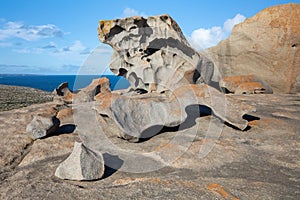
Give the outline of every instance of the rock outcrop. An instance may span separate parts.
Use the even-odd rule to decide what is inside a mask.
[[[299,199],[299,172],[300,164],[298,160],[300,117],[299,94],[278,95],[274,94],[246,95],[235,95],[242,93],[259,93],[268,90],[268,86],[259,78],[252,76],[227,77],[223,79],[221,85],[236,94],[226,95],[209,85],[212,74],[213,65],[211,61],[190,48],[177,25],[168,15],[145,18],[139,17],[100,22],[99,38],[114,47],[118,62],[112,62],[111,68],[117,73],[131,79],[131,89],[120,91],[110,91],[108,78],[94,80],[92,84],[76,93],[71,92],[65,82],[55,92],[55,101],[47,104],[35,105],[18,110],[0,113],[0,199],[80,199],[84,198],[125,199],[154,198],[184,199]],[[32,116],[54,116],[61,120],[61,125],[54,136],[43,138],[33,141],[26,133],[25,126],[29,124]],[[45,123],[40,123],[37,127],[47,131],[50,126],[43,128]],[[140,142],[133,145],[117,137],[133,142]],[[76,141],[72,153],[70,147]],[[64,181],[59,179],[67,179],[75,181]],[[77,180],[96,180],[81,182]]]
[[[94,101],[94,97],[98,94],[101,93],[103,94],[110,93],[110,83],[108,78],[104,77],[102,78],[94,79],[91,84],[86,87],[81,89],[78,93],[74,95],[74,102],[76,103],[89,102]]]
[[[167,167],[148,173],[127,173],[124,168],[125,164],[110,168],[105,165],[105,175],[99,181],[66,181],[58,179],[54,175],[55,170],[68,156],[72,151],[76,134],[62,134],[33,141],[26,134],[26,124],[30,122],[31,114],[38,114],[46,108],[51,107],[54,103],[32,105],[24,108],[0,112],[0,199],[6,200],[11,199],[83,199],[87,197],[91,199],[103,198],[108,199],[154,199],[163,197],[169,199],[224,199],[234,197],[240,199],[299,199],[299,151],[300,109],[300,94],[286,94],[236,95],[232,94],[232,98],[250,104],[255,104],[257,109],[256,117],[249,121],[251,128],[246,132],[241,132],[226,126],[222,129],[222,134],[219,138],[206,133],[212,116],[201,116],[195,122],[195,126],[199,127],[195,133],[193,128],[182,130],[177,133],[170,129],[161,134],[141,143],[132,144],[119,139],[112,135],[108,137],[112,144],[120,149],[146,153],[157,152],[159,156],[167,155],[171,156],[183,147],[170,142],[177,135],[188,140],[194,132],[193,141],[187,151]],[[199,151],[210,142],[216,145],[205,158],[199,158]],[[138,162],[132,160],[134,165],[140,168],[147,168],[150,163]],[[108,164],[108,160],[115,158],[104,155],[104,163]],[[61,121],[64,126],[66,121]],[[97,133],[97,127],[94,128]]]
[[[215,137],[219,137],[225,124],[240,130],[249,130],[249,121],[246,116],[250,116],[256,109],[252,106],[225,94],[210,85],[214,67],[211,61],[190,47],[177,24],[169,15],[162,15],[147,18],[137,17],[105,21],[99,21],[99,40],[112,46],[115,49],[110,68],[118,75],[126,76],[131,84],[131,89],[123,91],[110,91],[110,84],[107,78],[96,79],[88,86],[74,93],[69,90],[67,83],[63,83],[54,91],[56,106],[59,111],[57,115],[60,119],[74,117],[74,123],[81,143],[76,143],[71,154],[57,169],[55,175],[60,178],[74,180],[89,180],[100,179],[104,174],[104,164],[110,167],[110,159],[114,160],[113,165],[114,170],[122,165],[126,171],[149,172],[169,165],[182,155],[192,143],[193,135],[197,133],[196,120],[205,110],[211,117],[207,132]],[[146,154],[138,152],[132,153],[116,148],[107,141],[107,136],[121,137],[131,142],[138,142],[147,140],[170,129],[179,132],[185,132],[190,135],[189,139],[175,139],[170,143],[172,151],[159,150]],[[225,77],[221,82],[221,86],[236,94],[261,93],[273,91],[265,82],[254,76]],[[200,155],[204,157],[214,147],[208,144]],[[136,162],[149,163],[146,168],[136,168]],[[104,161],[103,155],[113,155]],[[112,128],[107,128],[108,122]],[[38,126],[45,129],[43,124]]]
[[[54,98],[54,102],[58,103],[59,104],[71,104],[73,100],[73,95],[74,95],[70,90],[68,84],[68,82],[64,82],[59,85],[58,88],[53,91]]]
[[[295,93],[300,92],[300,19],[300,4],[286,4],[284,5],[279,5],[265,9],[254,16],[235,26],[230,37],[225,40],[220,42],[218,45],[207,50],[206,53],[213,61],[216,67],[219,71],[222,77],[249,75],[253,74],[270,85],[275,93]],[[214,79],[219,81],[219,77],[215,76]]]
[[[59,128],[60,122],[58,118],[56,118],[56,116],[47,117],[41,116],[35,115],[37,116],[33,116],[33,118],[31,122],[27,125],[26,131],[27,133],[33,140],[41,138],[53,133],[55,133]]]
[[[173,90],[183,85],[195,83],[201,77],[200,82],[209,83],[213,73],[213,64],[207,59],[192,48],[187,41],[177,23],[168,15],[162,15],[145,18],[141,17],[134,17],[123,19],[100,21],[98,31],[99,39],[104,43],[108,44],[113,47],[114,51],[110,68],[114,74],[126,77],[130,83],[132,88],[141,90],[163,92],[166,90]]]
[[[70,155],[65,161],[60,164],[56,170],[55,175],[56,176],[62,179],[75,180],[94,180],[99,179],[103,176],[104,172],[104,161],[101,153],[97,155],[93,152],[85,147],[82,143],[76,142],[75,142],[73,151]]]
[[[273,93],[273,89],[262,80],[253,75],[249,75],[245,76],[246,75],[243,76],[234,76],[222,78],[219,83],[220,87],[225,89],[226,91],[225,92],[233,93],[238,94],[269,94]]]

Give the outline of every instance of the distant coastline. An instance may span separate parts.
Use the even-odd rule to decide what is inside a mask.
[[[77,90],[81,88],[85,87],[90,84],[92,80],[98,78],[102,77],[106,77],[110,79],[111,87],[112,90],[123,89],[128,87],[129,85],[128,81],[125,78],[112,75],[47,75],[25,74],[0,74],[0,84],[5,85],[20,86],[34,88],[39,89],[45,91],[52,92],[57,86],[63,82],[68,82],[71,90]]]

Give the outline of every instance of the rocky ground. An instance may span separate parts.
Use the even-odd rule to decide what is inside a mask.
[[[4,111],[8,110],[15,109],[39,103],[43,103],[47,102],[52,101],[53,97],[53,95],[49,92],[27,87],[13,86],[4,85],[0,85],[0,95],[1,93],[0,100],[0,111]]]
[[[140,199],[300,199],[300,163],[299,158],[300,152],[300,94],[288,95],[275,94],[271,95],[261,94],[257,95],[235,95],[234,97],[257,107],[257,112],[247,116],[251,127],[242,132],[225,125],[222,129],[220,137],[216,135],[206,135],[211,119],[210,115],[195,119],[195,126],[199,126],[194,137],[193,142],[181,157],[168,165],[155,171],[146,173],[130,173],[122,168],[122,164],[115,170],[106,166],[105,176],[101,180],[89,181],[76,181],[60,180],[54,176],[55,169],[69,155],[78,136],[73,121],[72,115],[66,115],[61,118],[62,123],[59,132],[49,137],[32,141],[25,133],[26,125],[30,122],[32,115],[43,112],[54,104],[52,103],[39,104],[0,113],[0,144],[0,199]],[[170,142],[176,135],[188,138],[194,129],[190,127],[178,132],[166,132],[141,143],[132,143],[113,137],[109,137],[111,142],[121,148],[139,152],[161,151],[166,152],[175,152],[179,147]],[[209,143],[215,144],[211,152],[203,158],[199,157],[200,148]],[[147,163],[135,163],[142,168],[148,168]],[[117,157],[117,155],[106,155],[106,160],[110,157]]]

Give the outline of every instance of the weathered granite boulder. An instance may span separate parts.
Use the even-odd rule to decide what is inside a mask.
[[[103,176],[104,172],[104,162],[103,158],[101,154],[96,154],[87,148],[81,143],[77,142],[75,142],[73,151],[70,155],[65,161],[60,164],[56,170],[55,175],[56,176],[62,179],[77,180],[94,180],[99,179]]]
[[[227,90],[227,92],[231,93],[240,94],[263,94],[261,93],[269,94],[273,93],[273,89],[262,80],[253,75],[244,75],[242,76],[236,76],[226,77],[222,78],[219,84],[220,86],[221,87]]]
[[[218,117],[228,123],[242,130],[246,129],[248,122],[242,118],[244,114],[256,110],[248,105],[248,107],[239,102],[235,102],[226,97],[218,91],[204,83],[209,83],[213,74],[213,63],[207,58],[202,56],[189,45],[176,22],[169,15],[162,15],[145,18],[141,17],[134,17],[123,19],[100,21],[98,31],[100,40],[112,46],[115,50],[110,67],[115,74],[125,76],[131,84],[133,91],[121,94],[116,93],[98,94],[95,99],[96,99],[95,109],[101,114],[107,115],[115,121],[115,122],[124,133],[122,137],[131,141],[138,141],[139,138],[150,137],[160,132],[152,130],[155,127],[174,127],[179,125],[185,121],[187,117],[186,108],[192,105],[205,105],[212,109],[213,113]]]
[[[60,123],[59,119],[54,116],[50,117],[46,117],[37,115],[35,116],[33,116],[33,118],[31,122],[27,125],[26,130],[27,133],[33,140],[41,138],[53,133],[57,131],[59,127]]]
[[[255,74],[256,76],[270,85],[275,93],[295,93],[300,92],[300,25],[300,4],[285,4],[275,6],[265,9],[254,16],[235,26],[230,37],[225,40],[220,42],[218,45],[207,50],[206,53],[213,61],[217,69],[220,73],[222,77],[238,76]]]
[[[81,89],[78,91],[73,93],[69,88],[67,81],[59,85],[57,89],[55,89],[53,93],[54,95],[54,102],[58,104],[59,105],[61,109],[66,108],[68,108],[68,104],[77,103],[89,102],[94,101],[94,97],[99,93],[109,93],[110,91],[110,83],[108,78],[104,77],[96,79],[94,79],[91,84],[86,87]]]
[[[73,100],[73,95],[74,95],[70,90],[68,84],[68,82],[64,82],[58,86],[58,88],[53,91],[54,97],[54,102],[58,103],[59,104],[71,104]]]
[[[74,102],[76,103],[85,102],[89,102],[94,101],[94,97],[98,94],[100,93],[104,94],[106,93],[110,93],[110,83],[108,78],[104,77],[96,79],[94,79],[91,84],[84,88],[79,91],[74,97]]]
[[[201,55],[190,46],[178,25],[169,15],[160,15],[146,18],[140,17],[133,17],[122,19],[100,21],[98,31],[99,39],[104,43],[108,44],[113,47],[114,51],[110,67],[111,70],[114,74],[126,77],[129,81],[133,89],[141,90],[149,92],[153,91],[162,92],[171,89],[175,89],[183,85],[195,83],[201,77],[201,82],[209,83],[213,73],[213,63]]]
[[[131,141],[138,141],[139,138],[148,138],[158,134],[162,127],[173,127],[178,126],[186,120],[188,116],[186,110],[187,107],[193,105],[204,105],[212,109],[213,113],[218,117],[228,123],[242,130],[246,129],[248,125],[248,121],[242,118],[244,114],[254,112],[255,108],[252,106],[244,104],[238,101],[234,101],[230,96],[225,96],[217,90],[207,85],[200,86],[195,84],[189,84],[181,87],[177,89],[170,95],[157,94],[157,93],[137,95],[132,93],[128,96],[115,94],[102,96],[101,100],[98,95],[98,100],[94,105],[98,113],[108,115],[117,124],[124,134],[122,137]],[[155,126],[157,130],[153,130]]]

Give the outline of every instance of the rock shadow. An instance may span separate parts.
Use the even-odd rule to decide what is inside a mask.
[[[47,136],[41,138],[41,139],[45,139],[50,137],[57,136],[64,134],[67,134],[74,133],[75,129],[76,129],[76,125],[74,124],[67,124],[60,126],[58,130],[48,135],[45,135]]]
[[[108,153],[104,153],[103,156],[105,167],[104,175],[103,175],[101,179],[104,179],[109,177],[115,173],[120,169],[124,162],[123,160],[119,158],[120,157],[116,155],[112,155]]]
[[[154,126],[147,129],[141,134],[141,137],[138,142],[143,142],[147,141],[153,137],[157,135],[159,135],[166,132],[175,132],[183,130],[188,129],[196,125],[196,119],[200,117],[204,117],[206,116],[213,115],[212,109],[208,107],[203,105],[196,105],[198,104],[194,105],[187,106],[185,110],[187,114],[187,117],[185,121],[179,125],[174,127],[159,125]],[[260,120],[260,118],[252,115],[245,114],[244,116],[243,114],[243,119],[247,120],[249,122],[256,120]],[[241,130],[227,122],[223,122],[226,126],[230,127],[236,130]],[[242,131],[247,131],[251,129],[251,126],[247,126],[247,128]]]
[[[249,122],[257,120],[261,120],[259,119],[261,118],[247,114],[244,114],[242,118],[248,121]],[[232,125],[227,122],[224,122],[225,125],[232,128],[236,130],[240,130],[240,129]],[[246,132],[244,131],[249,131],[251,128],[251,126],[249,125],[242,131]]]
[[[74,124],[67,124],[60,126],[58,130],[57,131],[56,130],[57,134],[62,134],[66,133],[64,134],[73,133],[75,131],[76,127],[76,125]]]
[[[147,129],[141,134],[141,139],[140,137],[139,142],[144,142],[148,140],[157,135],[167,132],[175,132],[187,129],[192,127],[197,124],[196,123],[196,118],[207,116],[212,114],[212,110],[208,107],[203,105],[199,105],[195,104],[197,105],[190,105],[185,108],[185,113],[186,111],[187,116],[186,120],[182,123],[178,125],[173,127],[160,125],[153,126]]]

